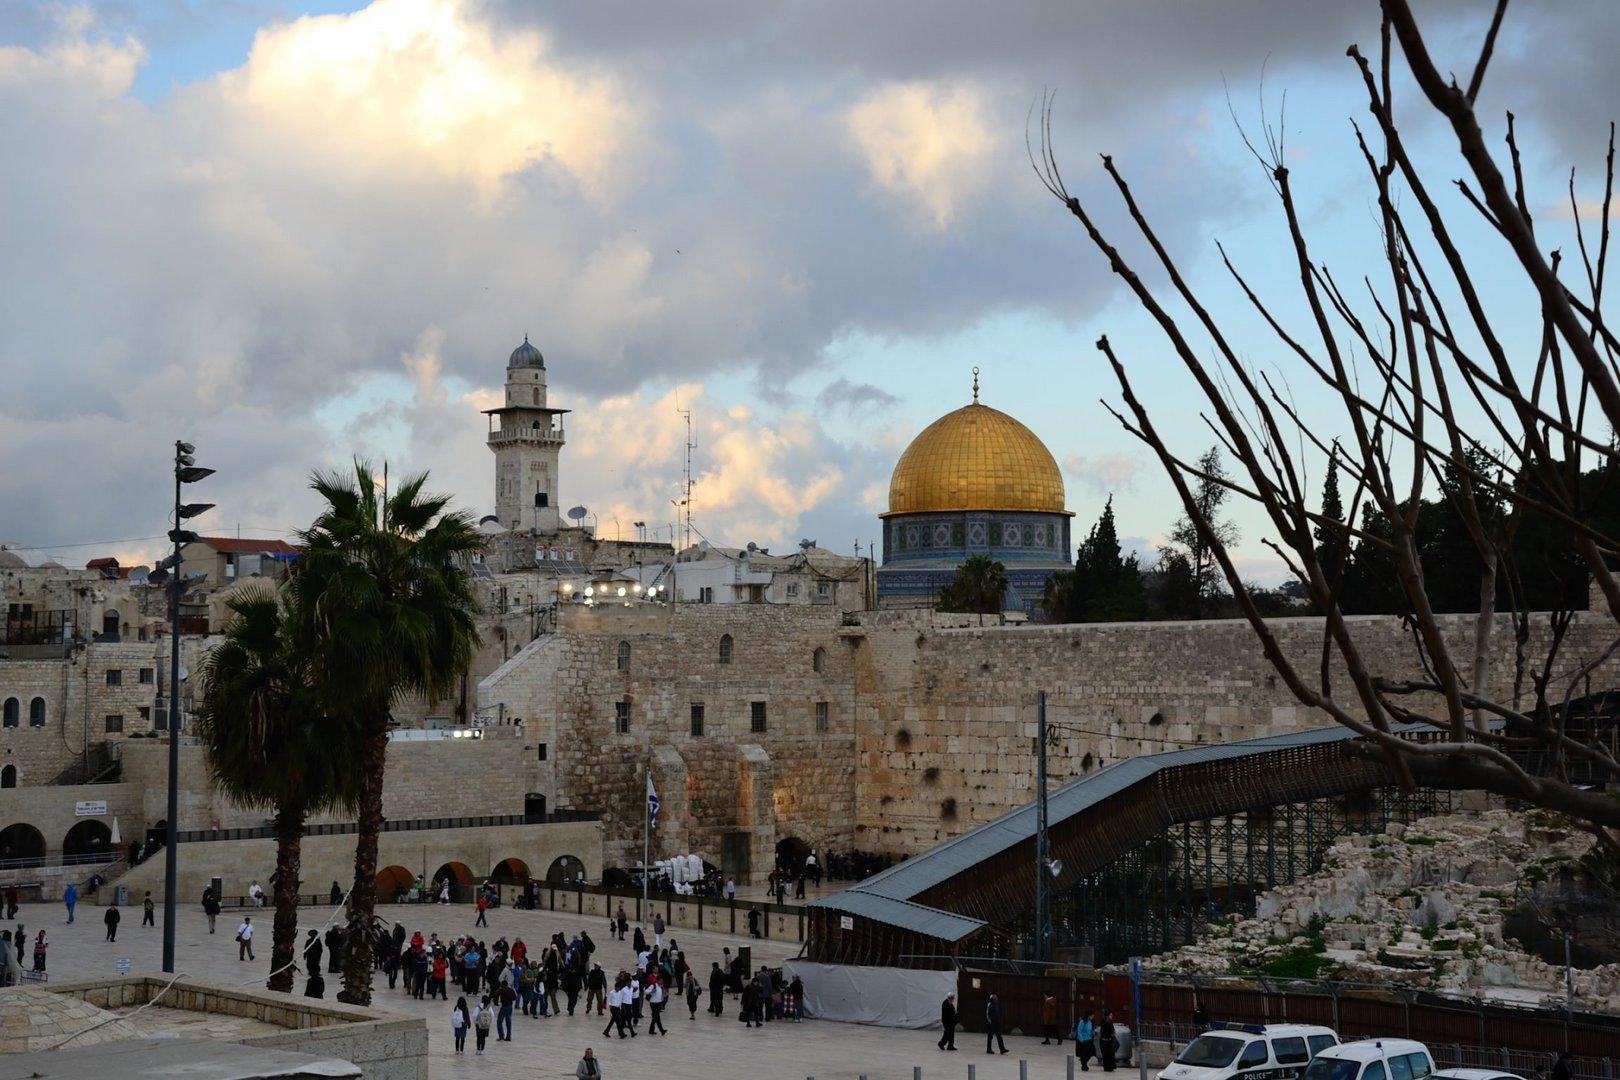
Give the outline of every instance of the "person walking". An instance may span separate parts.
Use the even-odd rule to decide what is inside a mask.
[[[250,916],[244,916],[243,921],[239,926],[236,935],[236,940],[239,944],[239,962],[255,960],[252,948],[252,941],[254,929]],[[148,905],[150,900],[148,896]]]
[[[591,1048],[586,1048],[582,1058],[576,1068],[576,1080],[600,1080],[602,1073]]]
[[[604,1015],[606,1003],[607,983],[606,975],[599,964],[594,964],[585,981],[587,990],[585,1005],[585,1010],[588,1015],[591,1010],[594,1002],[596,1010],[599,1016]],[[569,1012],[573,1011],[571,1006]]]
[[[323,953],[323,945],[317,930],[311,927],[308,932],[303,951],[306,971],[316,973],[320,971]]]
[[[954,993],[950,993],[944,998],[941,1008],[941,1022],[943,1033],[937,1044],[942,1051],[956,1051],[954,1039],[958,1020],[958,1016]]]
[[[1004,1055],[1008,1052],[1002,1034],[1002,1015],[997,994],[991,994],[986,1005],[987,1054],[995,1054],[995,1045],[999,1044],[1000,1053]]]
[[[695,1015],[698,1002],[702,994],[702,989],[695,973],[688,969],[686,973],[684,993],[689,1010],[689,1019],[695,1022]]]
[[[1057,1024],[1057,1001],[1052,991],[1048,990],[1044,993],[1042,1006],[1043,1040],[1042,1045],[1049,1045],[1055,1040],[1058,1046],[1062,1046],[1064,1041]]]
[[[512,1024],[513,1008],[517,1000],[517,993],[509,982],[502,982],[495,995],[499,1006],[496,1018],[497,1041],[512,1041]]]
[[[629,925],[626,911],[622,902],[618,906],[616,916],[616,923],[617,937],[621,942],[625,940]]]
[[[73,924],[75,920],[75,910],[78,897],[78,891],[76,885],[70,881],[66,886],[63,894],[63,898],[67,913],[67,924]]]
[[[104,921],[106,928],[106,941],[114,942],[121,917],[121,913],[115,902],[108,907],[104,917]]]
[[[7,921],[14,920],[19,909],[19,894],[15,885],[7,885],[4,889],[5,917]]]
[[[1116,1055],[1118,1047],[1112,1014],[1105,1011],[1101,1024],[1097,1028],[1097,1042],[1104,1072],[1111,1072],[1116,1070]]]
[[[602,1032],[603,1037],[610,1037],[616,1031],[620,1039],[627,1038],[623,1016],[621,987],[617,983],[606,995],[607,1007],[610,1013],[610,1017]]]
[[[329,893],[329,902],[334,906],[341,905],[344,893],[338,881],[333,881]]]
[[[476,913],[475,927],[487,927],[487,910],[489,905],[487,893],[480,891],[475,903]]]
[[[664,919],[662,913],[655,913],[653,920],[654,942],[653,944],[655,949],[662,948],[662,938],[666,928],[666,924]]]
[[[667,1036],[667,1029],[663,1026],[662,1015],[667,999],[662,981],[655,977],[649,980],[646,990],[646,1000],[651,1012],[651,1019],[648,1029],[649,1036],[656,1031],[662,1035]]]
[[[46,956],[49,943],[45,929],[40,929],[33,946],[33,971],[42,973],[46,972]]]
[[[211,934],[215,933],[217,916],[220,912],[221,906],[219,898],[214,895],[211,887],[205,889],[202,899],[202,906],[208,921],[208,932]]]
[[[708,990],[710,998],[710,1004],[707,1011],[717,1017],[723,1015],[723,1007],[725,999],[726,975],[719,962],[714,961],[711,971]]]
[[[142,926],[155,926],[155,905],[149,890],[145,894],[143,902],[143,917]]]
[[[1089,1071],[1088,1063],[1095,1055],[1095,1013],[1088,1013],[1078,1020],[1074,1029],[1075,1053],[1080,1060],[1081,1071]]]
[[[465,997],[458,997],[452,1012],[451,1021],[455,1045],[455,1053],[460,1054],[464,1052],[466,1034],[471,1022]]]
[[[491,1005],[489,996],[485,995],[481,999],[480,1004],[474,1008],[473,1023],[476,1041],[475,1055],[480,1055],[484,1053],[487,1039],[494,1022],[494,1011]]]

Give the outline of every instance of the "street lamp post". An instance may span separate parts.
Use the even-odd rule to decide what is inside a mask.
[[[182,546],[197,541],[199,535],[182,527],[183,522],[212,509],[214,504],[198,503],[186,504],[181,501],[183,485],[196,482],[213,474],[214,470],[194,465],[193,444],[177,440],[175,444],[175,478],[174,527],[167,536],[174,546],[172,555],[158,564],[158,570],[172,565],[172,580],[169,585],[171,634],[170,678],[167,723],[169,739],[169,762],[167,800],[167,825],[165,841],[165,913],[162,970],[171,974],[175,972],[175,947],[177,911],[178,783],[180,718],[180,670],[181,598],[185,583],[182,571]]]
[[[1035,960],[1046,963],[1050,958],[1051,922],[1050,899],[1048,814],[1046,761],[1046,691],[1040,690],[1037,699],[1037,779],[1038,801],[1036,849],[1036,893]]]

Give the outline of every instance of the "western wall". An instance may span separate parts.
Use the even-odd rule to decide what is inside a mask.
[[[767,872],[776,843],[790,837],[820,849],[910,854],[994,818],[1034,798],[1037,690],[1047,692],[1049,786],[1055,786],[1127,756],[1326,726],[1327,716],[1301,708],[1272,669],[1246,622],[1001,625],[999,619],[907,609],[842,614],[824,609],[731,605],[664,607],[566,608],[559,631],[530,645],[479,685],[480,712],[524,719],[525,739],[551,745],[555,806],[602,810],[607,865],[632,865],[642,856],[641,808],[649,762],[662,804],[653,858],[692,850],[755,879]],[[1370,670],[1389,677],[1419,677],[1410,631],[1395,617],[1367,616],[1350,622]],[[1280,647],[1310,682],[1320,669],[1323,620],[1296,617],[1273,622]],[[1566,636],[1557,672],[1572,672],[1610,645],[1613,620],[1579,613]],[[1502,617],[1493,643],[1492,686],[1512,686],[1513,627]],[[1467,653],[1475,618],[1458,614],[1441,619],[1451,648]],[[1331,682],[1337,695],[1357,712],[1344,671],[1336,666]],[[1591,675],[1593,688],[1614,684],[1613,658]],[[627,703],[628,731],[615,734],[616,704]],[[691,706],[704,707],[704,734],[691,732]],[[765,731],[752,730],[754,702],[765,705]],[[1544,617],[1533,625],[1529,657],[1547,631]],[[816,730],[817,703],[825,703],[826,732]],[[729,662],[721,662],[721,638],[732,640]]]

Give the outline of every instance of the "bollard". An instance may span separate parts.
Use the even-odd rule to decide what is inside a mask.
[[[1019,1064],[1019,1076],[1020,1080],[1028,1080],[1028,1064],[1027,1059],[1020,1059]]]
[[[972,1063],[969,1063],[968,1068],[968,1080],[976,1080],[976,1065]]]
[[[913,1080],[922,1080],[922,1070],[920,1066],[913,1066]]]
[[[1075,1058],[1071,1055],[1066,1055],[1066,1080],[1075,1080]]]

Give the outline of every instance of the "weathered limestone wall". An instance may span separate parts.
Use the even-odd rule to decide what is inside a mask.
[[[88,822],[95,822],[107,828],[109,840],[115,817],[125,844],[135,837],[145,793],[135,784],[114,784],[49,786],[0,790],[0,825],[27,824],[42,833],[47,853],[59,853],[69,831]],[[79,815],[77,811],[79,802],[106,802],[105,813]],[[36,872],[29,872],[30,879],[38,876]],[[109,859],[117,854],[109,851]]]
[[[1110,762],[1144,753],[1327,726],[1329,718],[1300,707],[1266,660],[1247,622],[1159,623],[976,627],[977,617],[906,611],[863,612],[856,654],[856,847],[898,854],[918,850],[1030,801],[1034,790],[1037,690],[1047,691],[1047,722],[1062,728],[1048,748],[1049,784],[1054,787]],[[1361,617],[1351,621],[1369,667],[1381,675],[1418,678],[1410,636],[1393,617]],[[1273,623],[1284,654],[1312,681],[1320,663],[1323,621],[1302,617]],[[1560,670],[1571,671],[1606,648],[1614,632],[1613,620],[1580,613],[1566,638]],[[1505,620],[1497,627],[1493,682],[1510,683],[1512,632]],[[1451,648],[1465,651],[1472,632],[1472,616],[1447,616],[1443,621]],[[1337,699],[1352,705],[1352,691],[1342,669],[1332,679]],[[1593,686],[1613,686],[1617,667],[1612,660],[1594,676]]]
[[[646,769],[652,764],[662,803],[653,858],[693,851],[718,864],[728,843],[747,848],[750,877],[764,877],[776,842],[791,835],[816,847],[849,845],[853,837],[854,745],[854,677],[851,645],[840,635],[840,612],[821,606],[655,605],[585,607],[564,607],[561,631],[535,642],[479,686],[479,710],[525,719],[525,738],[547,742],[555,759],[556,805],[603,811],[609,865],[633,865],[641,856]],[[616,732],[616,703],[628,705],[628,731]],[[692,734],[692,709],[703,707],[703,734]],[[753,705],[762,702],[764,731],[754,730]],[[817,731],[817,703],[825,704],[826,731]],[[730,663],[722,662],[721,638],[731,637]],[[684,798],[668,796],[675,785],[684,787]],[[816,649],[822,649],[822,671],[815,670]],[[629,651],[620,668],[621,644]]]

